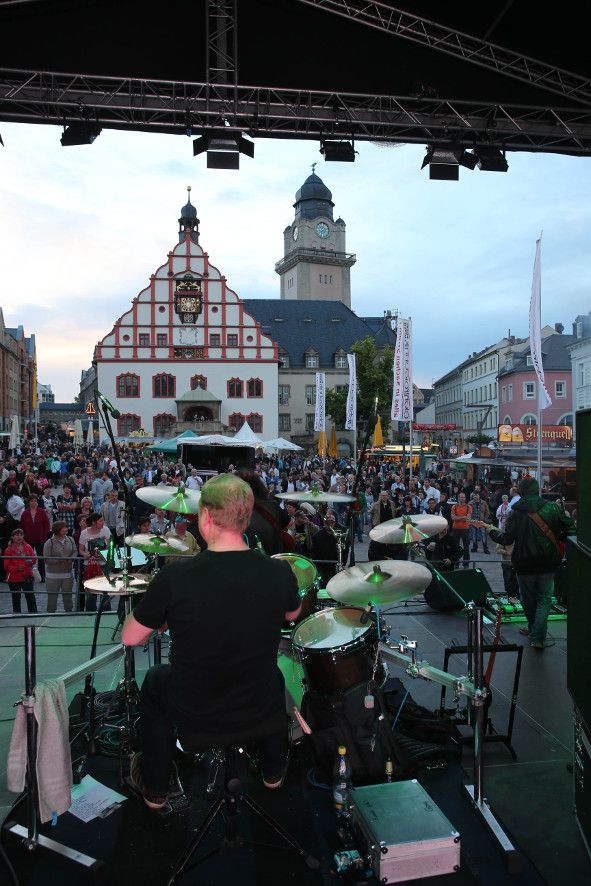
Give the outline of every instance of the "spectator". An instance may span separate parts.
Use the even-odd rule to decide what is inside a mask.
[[[37,613],[37,605],[34,590],[33,568],[37,559],[33,548],[25,542],[23,530],[19,527],[12,531],[10,541],[4,553],[4,562],[7,583],[12,594],[12,605],[13,613],[21,613],[21,593],[24,593],[28,612]]]
[[[46,573],[47,599],[47,611],[51,613],[56,611],[59,592],[63,595],[64,610],[68,612],[72,611],[73,605],[72,600],[73,564],[77,555],[77,548],[74,539],[68,535],[68,528],[65,521],[55,521],[52,526],[52,536],[44,543],[43,554],[47,561]]]
[[[25,540],[35,551],[38,557],[38,567],[41,578],[41,582],[45,582],[45,563],[43,557],[43,551],[44,545],[50,533],[50,521],[47,512],[44,508],[39,507],[37,494],[31,494],[29,498],[28,506],[23,512],[21,518],[20,525],[23,531]]]

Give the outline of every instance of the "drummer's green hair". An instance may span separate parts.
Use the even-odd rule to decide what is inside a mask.
[[[253,493],[249,485],[238,477],[230,474],[222,474],[208,480],[202,488],[199,506],[207,508],[215,524],[222,528],[242,533],[248,527],[252,513],[254,498]]]

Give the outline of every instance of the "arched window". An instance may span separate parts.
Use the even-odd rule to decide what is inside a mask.
[[[139,431],[141,426],[141,417],[135,414],[122,414],[117,420],[117,430],[118,436],[129,436],[134,431]]]
[[[175,416],[171,414],[160,414],[153,417],[153,431],[155,436],[162,436],[169,433],[176,420]]]
[[[239,413],[232,413],[228,418],[228,424],[230,428],[237,432],[241,428],[244,423],[245,418],[243,414]]]
[[[176,392],[176,381],[175,376],[167,373],[162,373],[153,377],[153,397],[158,398],[163,398],[174,397]]]
[[[190,383],[190,389],[195,390],[199,388],[205,390],[207,389],[207,377],[200,375],[196,375],[191,378]]]
[[[251,429],[255,433],[262,433],[263,427],[263,416],[257,413],[252,413],[247,416],[247,421]]]
[[[560,417],[560,418],[557,422],[558,425],[565,425],[573,427],[573,417],[572,413],[566,413]]]
[[[511,417],[508,415],[507,414],[504,418],[502,423],[511,425],[512,424]]]
[[[241,379],[237,378],[231,378],[227,383],[227,394],[228,398],[243,398],[243,383]]]
[[[535,415],[531,414],[526,414],[522,416],[522,417],[519,423],[525,425],[537,425],[537,419]]]
[[[134,398],[140,396],[140,380],[139,376],[133,373],[127,373],[117,376],[116,381],[117,398]]]
[[[263,395],[263,381],[259,378],[252,378],[247,381],[247,396],[250,398],[261,398]]]

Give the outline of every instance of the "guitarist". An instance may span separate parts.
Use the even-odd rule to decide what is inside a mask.
[[[556,504],[540,497],[538,481],[531,477],[525,477],[519,486],[520,500],[512,506],[503,531],[496,529],[490,524],[481,522],[477,525],[489,531],[491,538],[501,545],[514,545],[511,559],[516,572],[521,600],[528,623],[530,647],[543,651],[547,630],[547,621],[554,592],[554,574],[562,560],[561,543],[567,535],[576,533],[575,525]]]

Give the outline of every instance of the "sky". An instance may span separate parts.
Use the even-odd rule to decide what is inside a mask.
[[[92,145],[62,148],[59,127],[0,123],[5,148],[0,147],[0,302],[7,327],[22,324],[26,335],[36,335],[39,381],[51,385],[57,402],[70,402],[79,392],[80,372],[90,366],[94,346],[128,307],[178,240],[178,220],[188,184],[200,219],[200,243],[241,298],[279,298],[279,279],[273,267],[283,255],[283,229],[293,221],[295,192],[311,172],[311,164],[333,194],[334,215],[347,223],[347,249],[358,257],[351,271],[352,309],[359,315],[381,316],[387,309],[413,318],[414,383],[425,388],[474,352],[510,333],[526,337],[535,242],[542,231],[542,324],[563,323],[568,334],[575,317],[591,310],[591,158],[510,152],[508,173],[460,170],[460,182],[429,181],[427,169],[420,171],[425,146],[381,146],[360,142],[355,163],[324,162],[317,142],[256,139],[254,160],[243,156],[240,171],[207,170],[205,155],[193,158],[191,140],[185,136],[104,131]]]

